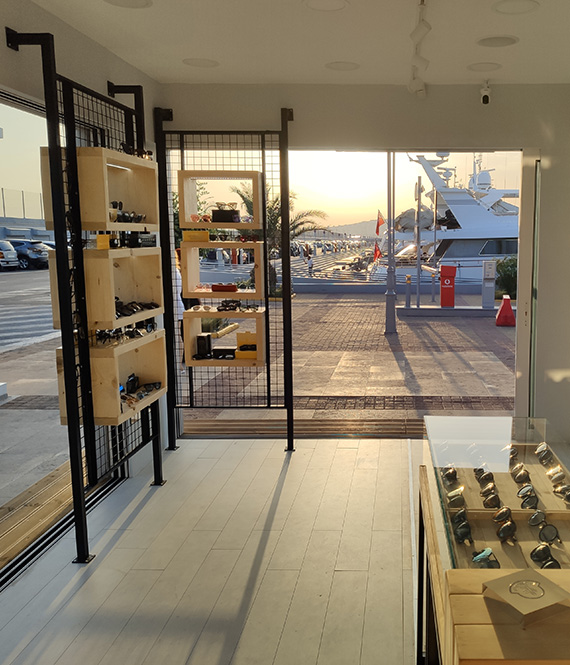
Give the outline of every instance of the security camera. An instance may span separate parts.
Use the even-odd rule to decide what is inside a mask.
[[[480,91],[481,97],[481,102],[483,105],[487,105],[490,103],[491,93],[490,88],[488,84],[488,82],[486,82],[483,86]]]

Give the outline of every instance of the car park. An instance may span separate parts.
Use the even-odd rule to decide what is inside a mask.
[[[9,269],[17,269],[19,265],[17,253],[13,245],[8,241],[0,240],[0,269],[4,270]]]
[[[41,241],[33,240],[17,240],[15,239],[10,241],[17,253],[18,262],[21,269],[44,268],[48,268],[48,253],[49,247]]]

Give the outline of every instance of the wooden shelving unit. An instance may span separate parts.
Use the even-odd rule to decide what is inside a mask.
[[[158,205],[157,166],[154,162],[103,148],[78,148],[77,155],[82,229],[90,231],[158,231],[159,214]],[[155,247],[112,249],[87,249],[83,251],[88,327],[91,332],[129,326],[164,313],[160,247]],[[166,392],[167,368],[164,330],[160,330],[117,344],[90,346],[90,363],[95,425],[118,426],[154,402]],[[125,386],[130,373],[139,378],[139,385],[159,383],[161,387],[130,405],[120,398],[120,385]],[[53,228],[53,219],[48,219],[51,209],[51,191],[49,179],[48,150],[42,147],[42,175],[47,228]],[[123,210],[147,215],[144,223],[119,223],[112,221],[118,211],[110,206],[112,201],[123,201]],[[53,254],[50,258],[50,276],[54,327],[60,326],[56,268]],[[116,299],[128,303],[156,303],[156,307],[141,310],[129,316],[116,316]],[[56,354],[58,373],[61,422],[66,424],[66,414],[62,356],[60,351]]]
[[[214,309],[207,310],[203,307],[187,310],[184,314],[183,324],[184,328],[184,335],[185,361],[188,366],[203,367],[255,367],[262,366],[265,361],[265,308],[261,308],[256,311],[229,311],[218,311]],[[196,354],[197,348],[196,338],[198,334],[202,333],[202,320],[208,318],[223,318],[235,322],[241,319],[253,320],[255,325],[254,338],[257,349],[255,358],[231,359],[215,359],[195,360],[191,357]]]
[[[180,228],[223,228],[248,229],[261,229],[263,216],[262,211],[262,173],[257,171],[210,171],[182,170],[178,172],[179,220]],[[253,201],[253,221],[236,223],[192,222],[191,215],[198,213],[197,181],[213,181],[223,180],[240,182],[249,181],[252,187]]]
[[[103,148],[82,147],[77,149],[77,156],[82,229],[88,231],[137,231],[158,232],[159,217],[156,162]],[[46,229],[53,230],[53,222],[49,168],[48,148],[41,148],[41,168],[45,215]],[[111,201],[122,201],[124,211],[135,211],[146,216],[144,222],[136,223],[116,222],[117,210],[111,207]]]
[[[201,242],[181,242],[181,269],[183,296],[187,298],[229,298],[258,300],[263,298],[263,265],[261,252],[263,243],[259,242],[217,241],[205,241]],[[200,282],[200,259],[199,252],[200,248],[223,249],[231,250],[246,249],[253,250],[254,256],[254,263],[249,265],[254,269],[255,290],[239,290],[235,292],[228,292],[205,290],[198,290],[197,286]]]
[[[85,250],[84,255],[88,319],[90,329],[110,329],[131,324],[163,313],[163,298],[160,247],[131,249]],[[137,312],[131,316],[116,318],[115,309],[115,297],[125,304],[132,302],[156,302],[159,308]]]

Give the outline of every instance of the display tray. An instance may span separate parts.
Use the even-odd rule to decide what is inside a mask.
[[[549,566],[570,569],[570,500],[570,473],[546,438],[546,425],[543,419],[520,419],[508,417],[460,417],[456,418],[426,417],[426,429],[438,495],[442,511],[444,534],[453,568],[541,568],[547,558]],[[492,555],[487,559],[473,561],[474,553],[482,552],[491,547]],[[549,546],[550,551],[534,552],[533,558],[530,553],[540,544]],[[537,555],[542,553],[546,559],[537,561]],[[533,516],[534,525],[529,524],[529,518]]]

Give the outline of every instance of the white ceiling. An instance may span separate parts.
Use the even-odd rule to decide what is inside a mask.
[[[410,35],[418,20],[420,0],[345,0],[346,6],[338,11],[314,11],[305,2],[339,2],[331,0],[33,0],[39,5],[159,82],[315,84],[319,83],[388,84],[405,85],[410,81],[413,46]],[[420,76],[428,84],[497,83],[570,83],[570,0],[425,0],[424,19],[433,27],[420,44],[419,53],[431,62]],[[485,47],[477,44],[481,38],[513,35],[519,42],[507,47]],[[206,68],[186,65],[182,62],[189,57],[218,61],[220,66]],[[355,62],[359,67],[351,71],[336,71],[324,67],[328,62]],[[501,67],[487,73],[468,70],[475,63],[495,63]],[[148,8],[129,9],[115,6],[117,2],[142,2],[153,2]],[[500,13],[501,1],[509,11],[531,7],[534,11],[518,14]]]

